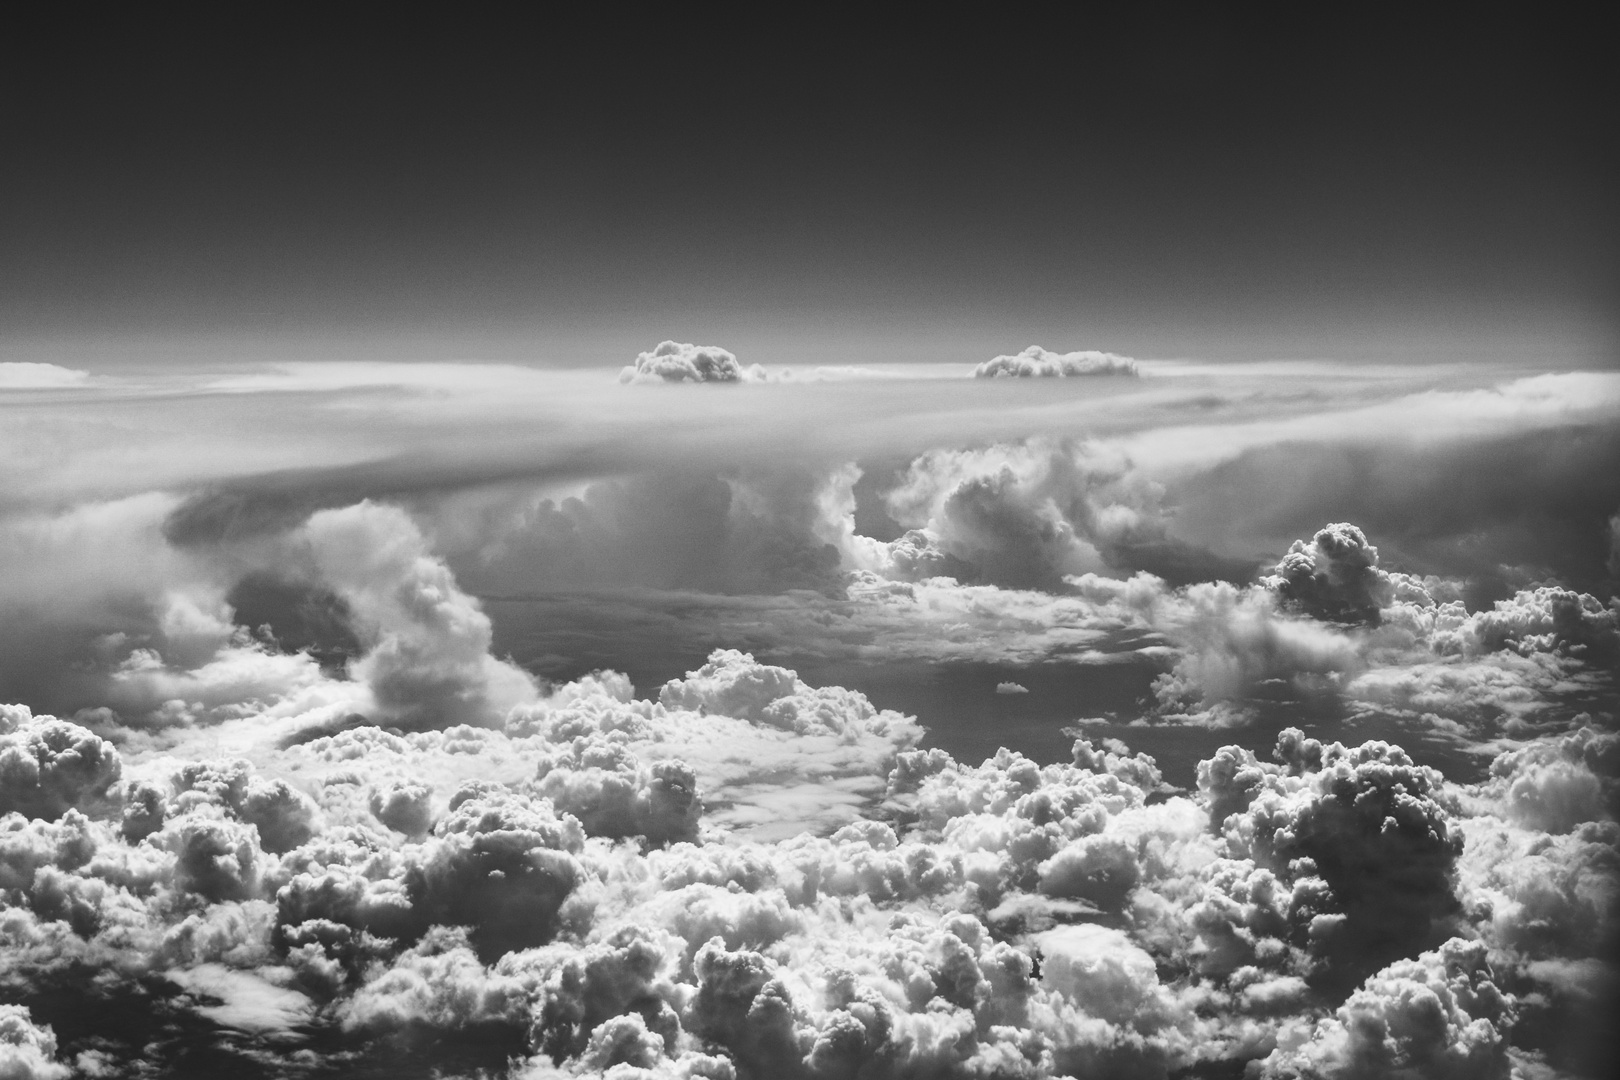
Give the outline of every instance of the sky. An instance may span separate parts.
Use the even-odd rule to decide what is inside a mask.
[[[763,25],[711,37],[675,18],[617,23],[591,32],[499,35],[476,21],[401,23],[312,34],[297,23],[251,30],[148,19],[15,37],[7,70],[5,320],[8,349],[112,334],[111,357],[135,351],[128,337],[343,341],[408,339],[442,360],[482,349],[531,350],[548,363],[606,362],[668,334],[804,354],[807,338],[867,355],[898,346],[902,359],[970,359],[1009,333],[1099,333],[1134,355],[1402,356],[1433,349],[1508,354],[1537,342],[1588,363],[1611,361],[1617,232],[1611,193],[1617,165],[1599,104],[1614,95],[1597,34],[1504,12],[1459,25],[1340,26],[1161,8],[1063,35],[1032,20],[978,25],[800,25],[791,49]]]
[[[1601,1077],[1617,1059],[1607,1023],[1620,983],[1620,421],[1611,70],[1594,27],[1488,11],[1462,25],[1318,23],[1165,7],[1068,23],[708,25],[642,12],[583,31],[519,31],[476,16],[351,28],[110,18],[82,26],[21,22],[0,66],[0,1076],[375,1076],[749,1080],[776,1077]]]

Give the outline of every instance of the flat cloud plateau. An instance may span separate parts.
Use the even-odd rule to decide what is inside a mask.
[[[620,371],[351,361],[122,374],[24,362],[0,368],[0,1030],[0,1077],[183,1075],[753,1077],[1600,1076],[1612,1065],[1620,888],[1620,600],[1620,375],[1536,368],[1153,361],[1033,348],[986,363],[770,369],[715,347],[664,343]]]

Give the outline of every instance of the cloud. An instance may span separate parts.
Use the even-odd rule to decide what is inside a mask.
[[[72,369],[49,363],[29,362],[0,362],[0,390],[60,389],[86,386],[90,381],[91,375],[85,371]]]
[[[868,568],[897,577],[914,579],[942,574],[1017,588],[1058,588],[1063,577],[1130,563],[1134,551],[1163,543],[1167,537],[1158,501],[1160,489],[1133,471],[1128,460],[1097,444],[1033,440],[1016,444],[999,444],[976,450],[933,451],[915,459],[884,498],[889,517],[909,532],[873,558]]]
[[[1616,579],[1620,579],[1620,511],[1608,518],[1609,552],[1606,567],[1610,575]]]
[[[0,814],[15,812],[52,821],[75,807],[92,808],[106,800],[121,774],[121,759],[111,745],[84,728],[49,717],[34,719],[24,707],[0,715]]]
[[[303,531],[320,574],[353,611],[367,651],[351,665],[356,678],[366,682],[383,714],[407,726],[441,725],[452,722],[492,723],[509,708],[536,697],[535,683],[523,670],[490,656],[491,624],[476,600],[462,591],[443,562],[430,554],[420,532],[408,516],[396,508],[366,503],[339,510],[322,511],[312,515]]]
[[[995,688],[995,692],[999,695],[1016,695],[1029,693],[1028,688],[1016,682],[1008,681],[998,682]]]
[[[0,1075],[10,1080],[62,1080],[71,1075],[71,1070],[56,1059],[57,1043],[51,1028],[32,1024],[28,1007],[4,1004],[0,1006]]]
[[[1110,375],[1139,376],[1137,361],[1110,353],[1091,351],[1054,353],[1034,344],[1016,355],[1000,355],[977,366],[973,372],[974,378],[1037,377],[1068,377]]]
[[[838,525],[824,509],[828,486],[839,483],[839,476],[788,466],[765,468],[740,465],[717,472],[676,468],[655,470],[644,475],[594,483],[576,495],[561,498],[526,496],[497,504],[456,561],[458,575],[479,591],[528,593],[538,589],[604,585],[703,590],[724,593],[771,593],[799,587],[834,592],[841,586],[840,553],[835,544]]]
[[[1378,570],[1378,549],[1370,544],[1361,529],[1347,523],[1330,524],[1317,532],[1310,543],[1296,539],[1272,576],[1261,580],[1287,603],[1319,619],[1355,622],[1376,621],[1379,610],[1393,601],[1395,589],[1388,575]]]
[[[171,1071],[197,1047],[244,1072],[270,1055],[313,1072],[368,1066],[496,1075],[799,1076],[1292,1074],[1587,1069],[1579,1030],[1606,1031],[1620,902],[1612,681],[1617,609],[1597,593],[1532,575],[1485,601],[1390,541],[1329,511],[1263,583],[1247,583],[1267,546],[1246,547],[1225,581],[1191,573],[1220,559],[1184,543],[1170,487],[1107,433],[1198,411],[1259,442],[1299,426],[1244,430],[1244,419],[1296,409],[1331,428],[1344,408],[1386,435],[1394,376],[1358,376],[1307,405],[1278,402],[1304,385],[1270,369],[1196,387],[1225,398],[1205,408],[1177,378],[1007,382],[1008,421],[929,379],[897,420],[883,380],[762,387],[747,395],[628,394],[609,380],[570,417],[545,410],[561,375],[502,370],[457,391],[450,371],[275,376],[297,409],[269,408],[266,385],[201,391],[225,428],[263,408],[291,426],[262,451],[233,435],[238,456],[109,439],[148,470],[137,481],[77,449],[45,473],[67,481],[48,504],[19,479],[0,508],[0,554],[29,570],[4,582],[7,679],[33,671],[79,714],[0,709],[0,980],[13,1007],[0,1016],[0,1051],[41,1070],[117,1073],[144,1054]],[[1202,757],[1191,791],[1122,742],[1081,740],[1056,761],[1008,750],[967,762],[930,745],[924,724],[784,658],[790,645],[808,657],[1033,663],[1126,660],[1164,673],[1154,724],[1254,721],[1227,734],[1154,730],[1182,776]],[[499,656],[486,590],[526,586],[602,615],[586,629],[623,657],[666,664],[641,690],[612,670],[547,687]],[[1465,397],[1422,392],[1419,404],[1532,426],[1602,414],[1566,379]],[[864,484],[850,445],[829,452],[795,425],[884,432]],[[294,442],[332,473],[254,474],[274,442]],[[558,448],[616,440],[565,477]],[[403,441],[434,445],[437,472],[393,455]],[[629,633],[625,609],[656,614],[653,633]]]
[[[1504,1030],[1514,1023],[1513,999],[1494,985],[1483,944],[1453,938],[1438,950],[1395,963],[1367,980],[1337,1011],[1333,1018],[1320,1022],[1301,1043],[1274,1051],[1262,1064],[1260,1075],[1267,1077],[1358,1076],[1416,1074],[1434,1078],[1507,1077],[1511,1067]]]
[[[1612,664],[1620,659],[1620,600],[1605,605],[1595,597],[1550,585],[1523,590],[1506,600],[1496,602],[1490,610],[1472,614],[1462,628],[1463,646],[1466,651],[1491,652],[1508,649],[1523,655],[1554,653],[1571,656],[1599,664]]]
[[[624,368],[619,377],[621,383],[652,383],[707,382],[728,383],[763,381],[764,371],[757,364],[745,369],[729,351],[715,346],[698,346],[666,340],[650,351],[639,354],[635,363]]]
[[[1272,764],[1232,746],[1206,762],[1196,794],[1167,794],[1151,759],[1080,740],[1067,763],[1043,765],[1007,750],[977,766],[909,746],[916,729],[838,687],[807,688],[792,671],[717,652],[705,666],[639,700],[621,677],[600,675],[513,710],[502,731],[460,726],[396,736],[369,725],[257,754],[280,778],[242,762],[141,758],[114,789],[123,803],[50,821],[12,816],[0,834],[0,951],[25,988],[70,956],[114,981],[156,971],[188,990],[199,1019],[305,1048],[314,1023],[328,1052],[367,1053],[406,1029],[454,1037],[479,1031],[537,1075],[633,1065],[661,1075],[723,1075],[728,1066],[779,1075],[857,1068],[879,1075],[1017,1068],[1036,1075],[1101,1068],[1129,1075],[1262,1059],[1278,1075],[1326,1061],[1498,1062],[1517,1014],[1505,990],[1492,1006],[1484,950],[1533,945],[1536,919],[1503,901],[1484,909],[1471,897],[1526,889],[1539,876],[1501,877],[1522,862],[1463,850],[1458,823],[1521,831],[1606,811],[1601,804],[1551,801],[1550,763],[1610,767],[1612,738],[1589,734],[1502,760],[1499,779],[1467,796],[1383,742],[1344,747],[1285,731]],[[689,770],[672,757],[696,746],[734,746],[756,765],[751,784],[791,785],[839,760],[877,782],[860,812],[802,835],[723,829],[726,781],[706,754]],[[1475,917],[1489,929],[1485,943],[1442,942]],[[841,756],[891,726],[887,755]],[[1448,1020],[1442,1032],[1416,1024],[1431,992]],[[1319,1024],[1310,1004],[1323,992],[1341,1011]],[[1572,954],[1542,947],[1512,971]],[[1588,882],[1614,881],[1614,869],[1589,861]],[[1380,1021],[1391,1034],[1384,1044],[1356,1040]],[[1612,919],[1614,893],[1588,901]],[[1474,804],[1509,818],[1472,818]]]

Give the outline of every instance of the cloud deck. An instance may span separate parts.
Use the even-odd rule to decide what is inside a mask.
[[[37,406],[65,447],[54,504],[24,483],[5,492],[0,537],[7,563],[2,669],[19,702],[0,708],[0,1075],[38,1078],[226,1069],[246,1075],[509,1075],[514,1077],[1185,1076],[1239,1069],[1263,1077],[1595,1075],[1616,979],[1620,745],[1613,707],[1620,613],[1606,480],[1571,464],[1579,514],[1545,504],[1546,520],[1593,533],[1562,580],[1534,562],[1507,563],[1522,521],[1469,525],[1468,551],[1446,562],[1453,535],[1379,533],[1317,512],[1308,489],[1288,485],[1268,511],[1289,523],[1269,555],[1186,534],[1176,492],[1244,483],[1256,456],[1379,441],[1420,406],[1447,452],[1529,432],[1616,424],[1613,379],[1530,375],[1481,388],[1367,374],[1348,390],[1316,381],[1296,417],[1256,421],[1242,397],[1279,386],[1234,373],[1201,413],[1231,436],[1216,454],[1165,405],[1211,393],[1211,378],[1082,354],[1024,357],[1014,375],[1123,375],[1127,378],[936,379],[858,461],[786,422],[782,394],[856,425],[881,376],[801,383],[753,376],[727,351],[668,343],[643,355],[620,386],[597,371],[602,412],[526,446],[535,470],[486,470],[512,428],[496,406],[490,434],[467,426],[491,392],[539,402],[551,376],[512,369],[458,392],[431,370],[394,384],[284,386],[298,368],[228,391],[248,419],[264,394],[291,395],[291,425],[347,414],[355,423],[279,478],[274,514],[251,430],[237,434],[242,464],[181,465],[184,447],[147,443],[141,466],[110,466],[90,433],[133,392],[182,417],[190,397],[24,370],[15,394],[65,394]],[[1145,694],[1125,715],[1063,717],[1089,733],[1055,761],[1008,749],[974,762],[940,748],[931,721],[793,671],[793,654],[936,664],[993,661],[1019,677],[985,681],[981,723],[1034,697],[1040,670],[1069,663],[1138,665]],[[732,638],[649,686],[607,668],[546,681],[498,648],[493,596],[595,588],[643,611],[601,635],[629,667],[669,636]],[[1166,766],[1127,746],[1133,724],[1223,738],[1174,784]],[[424,430],[459,458],[434,486],[368,488]],[[1002,394],[1027,423],[1068,402],[1078,420],[1010,438],[975,403]],[[298,469],[371,468],[348,494],[311,496]],[[600,458],[580,449],[663,414],[666,426]],[[1116,413],[1112,436],[1087,428],[1100,401]],[[178,531],[205,506],[228,527]],[[1348,737],[1368,717],[1400,737]],[[1437,746],[1478,763],[1457,771]]]

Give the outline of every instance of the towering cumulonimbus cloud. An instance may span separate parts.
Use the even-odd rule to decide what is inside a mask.
[[[625,367],[618,376],[621,383],[734,383],[764,381],[764,371],[759,365],[743,366],[730,351],[714,346],[702,346],[666,340],[650,351],[640,353],[634,363]]]
[[[1620,512],[1616,512],[1608,521],[1609,547],[1608,559],[1606,566],[1610,575],[1620,582]]]
[[[514,706],[535,698],[534,680],[519,668],[490,656],[492,625],[476,600],[461,590],[443,561],[431,555],[418,528],[402,510],[367,502],[343,509],[317,512],[302,529],[320,575],[352,608],[366,651],[352,666],[353,674],[370,688],[379,709],[396,722],[408,726],[440,725],[457,722],[492,723]]]
[[[1057,354],[1039,346],[1031,345],[1019,353],[1011,355],[999,355],[978,365],[973,372],[975,378],[1081,377],[1086,376],[1139,376],[1139,369],[1136,360],[1110,353],[1088,350]]]
[[[934,451],[917,458],[884,497],[889,516],[908,532],[885,551],[869,555],[870,569],[912,579],[951,572],[997,585],[1061,590],[1063,575],[1099,570],[1116,561],[1128,561],[1131,551],[1166,539],[1157,486],[1132,471],[1129,461],[1099,446],[1064,441],[1032,440],[971,450]]]
[[[530,497],[506,506],[480,538],[477,547],[454,560],[460,578],[476,589],[500,592],[630,585],[663,589],[694,589],[720,593],[776,593],[793,588],[836,594],[843,584],[835,522],[824,512],[822,501],[828,486],[837,480],[818,470],[740,466],[718,471],[677,467],[593,483],[575,497]]]

